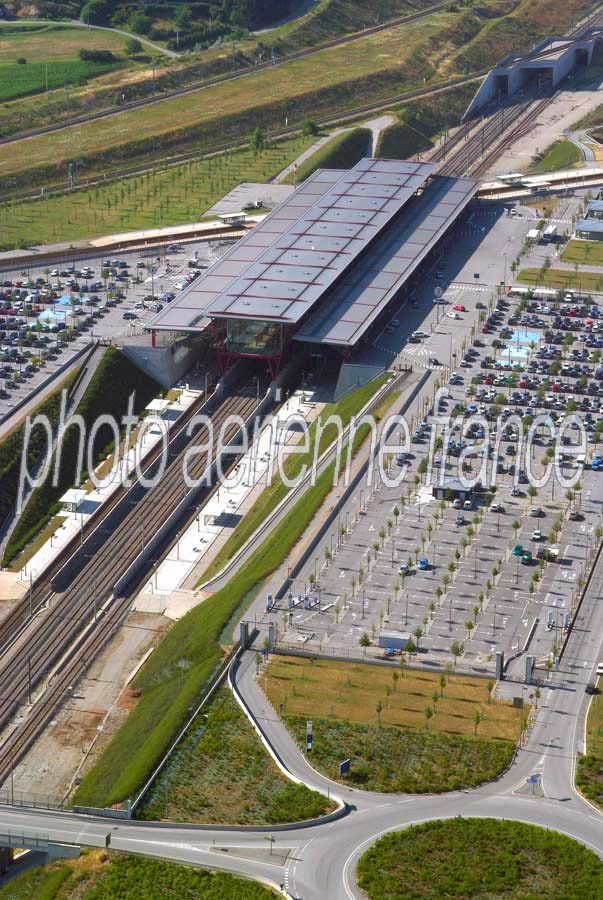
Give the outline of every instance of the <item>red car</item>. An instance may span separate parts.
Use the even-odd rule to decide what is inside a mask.
[[[461,312],[465,312],[466,310],[465,306],[462,304],[457,304],[452,306],[452,310],[455,311]]]

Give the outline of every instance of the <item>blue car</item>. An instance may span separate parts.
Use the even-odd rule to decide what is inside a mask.
[[[418,562],[418,569],[421,570],[427,570],[429,565],[427,557],[421,556],[423,557],[419,557]]]

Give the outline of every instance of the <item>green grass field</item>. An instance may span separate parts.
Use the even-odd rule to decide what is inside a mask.
[[[47,66],[44,62],[28,62],[25,66],[12,63],[0,63],[0,101],[5,101],[18,97],[41,92],[46,90],[46,78],[48,74],[48,86],[49,90],[81,84],[101,74],[114,70],[119,63],[99,63],[76,59],[55,61]]]
[[[564,140],[556,143],[546,152],[542,158],[533,163],[530,167],[530,172],[535,173],[541,173],[554,172],[570,168],[574,168],[582,159],[580,151],[576,145],[569,141]]]
[[[313,818],[335,808],[323,795],[286,780],[266,752],[257,735],[227,687],[221,687],[211,702],[197,718],[169,763],[151,788],[143,806],[138,811],[137,818],[191,823],[259,825],[292,822]]]
[[[311,756],[312,764],[331,778],[339,781],[338,765],[346,756],[352,759],[351,773],[343,779],[367,790],[416,793],[448,791],[473,786],[496,777],[510,764],[521,721],[510,703],[489,702],[488,681],[460,675],[449,675],[441,685],[438,674],[399,668],[380,667],[321,659],[305,659],[278,655],[273,657],[262,679],[262,685],[273,706],[284,709],[285,722],[301,748],[305,746],[306,721],[310,717],[314,723],[314,745]],[[435,710],[426,729],[426,706]],[[476,729],[475,713],[481,715]]]
[[[532,268],[521,269],[516,277],[519,282],[524,284],[542,286],[553,288],[575,288],[581,291],[603,291],[603,274],[581,271],[577,273],[572,270],[563,270],[551,268],[544,272],[540,269]]]
[[[581,844],[553,831],[517,822],[488,819],[457,818],[417,825],[382,837],[360,858],[356,879],[369,900],[489,900],[589,900],[603,895],[603,868],[597,856]]]
[[[84,850],[78,859],[54,862],[44,867],[36,868],[16,877],[0,889],[0,900],[173,900],[256,900],[275,900],[276,896],[274,892],[256,883],[229,875],[155,860],[149,860],[96,850]]]
[[[593,266],[603,266],[603,242],[596,241],[580,240],[575,239],[568,242],[560,258],[563,262],[570,263],[575,263]]]
[[[66,241],[129,230],[181,224],[196,221],[222,196],[243,181],[263,182],[283,169],[315,140],[299,137],[276,145],[256,155],[248,150],[152,171],[147,174],[101,185],[96,188],[37,200],[0,206],[0,250],[58,241]]]
[[[0,25],[0,101],[5,101],[43,91],[78,85],[125,64],[124,50],[125,38],[108,31],[58,25],[24,25],[12,23],[8,25]],[[98,50],[110,50],[117,58],[115,62],[101,63],[79,60],[79,49]],[[17,58],[25,58],[26,64],[17,64]]]

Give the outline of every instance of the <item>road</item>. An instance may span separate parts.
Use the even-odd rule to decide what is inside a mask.
[[[541,706],[524,748],[519,750],[509,771],[498,780],[472,791],[429,796],[385,795],[346,789],[317,774],[305,760],[256,684],[254,651],[248,651],[234,680],[243,700],[252,711],[266,739],[292,775],[312,787],[345,799],[350,812],[337,820],[305,828],[221,829],[117,821],[64,813],[3,809],[4,829],[34,831],[56,840],[90,846],[104,846],[109,833],[112,848],[239,873],[279,886],[287,885],[287,896],[304,900],[356,900],[359,896],[354,877],[356,861],[369,844],[385,832],[430,819],[471,816],[513,819],[558,830],[584,843],[603,858],[603,815],[578,795],[573,780],[576,753],[583,748],[583,725],[589,698],[583,691],[599,655],[603,625],[603,606],[596,601],[603,590],[603,562],[599,561],[560,666],[544,689]],[[544,797],[515,793],[525,788],[527,776],[541,774]],[[269,836],[274,837],[271,856]]]
[[[117,28],[107,26],[95,25],[83,22],[78,19],[71,20],[62,23],[55,20],[49,20],[37,19],[36,22],[52,25],[63,24],[65,25],[110,32],[121,35],[127,39],[134,39],[140,41],[140,43],[158,53],[174,59],[180,58],[182,54],[168,49],[140,35]]]

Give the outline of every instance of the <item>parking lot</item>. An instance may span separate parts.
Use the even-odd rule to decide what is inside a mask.
[[[439,355],[443,366],[437,377],[447,382],[443,396],[433,404],[435,374],[425,394],[431,407],[419,423],[423,404],[413,407],[412,440],[408,454],[390,462],[391,478],[408,466],[404,479],[395,486],[361,486],[349,500],[324,545],[291,586],[291,596],[280,602],[276,619],[281,645],[330,654],[384,656],[388,651],[379,635],[388,631],[409,633],[419,651],[414,659],[427,665],[455,664],[452,648],[461,654],[459,663],[479,671],[494,672],[496,650],[505,652],[511,675],[522,681],[526,663],[521,651],[533,653],[543,672],[553,666],[603,531],[601,500],[603,414],[601,350],[603,346],[603,308],[585,296],[543,293],[502,295],[495,276],[488,289],[474,292],[446,283],[441,313],[430,310],[419,340],[402,351],[428,347],[422,357]],[[461,474],[482,484],[469,493],[457,492],[455,479]],[[445,322],[453,337],[443,336],[436,318]],[[459,321],[446,315],[462,302]],[[568,419],[565,433],[557,432],[564,419]],[[506,263],[496,254],[498,269]]]
[[[49,376],[64,369],[83,347],[96,339],[124,341],[130,333],[138,333],[149,320],[185,286],[187,280],[209,263],[211,250],[206,242],[196,242],[144,253],[138,252],[121,253],[110,257],[103,255],[76,261],[67,259],[55,265],[0,272],[0,416],[9,414],[16,404],[33,394]]]

